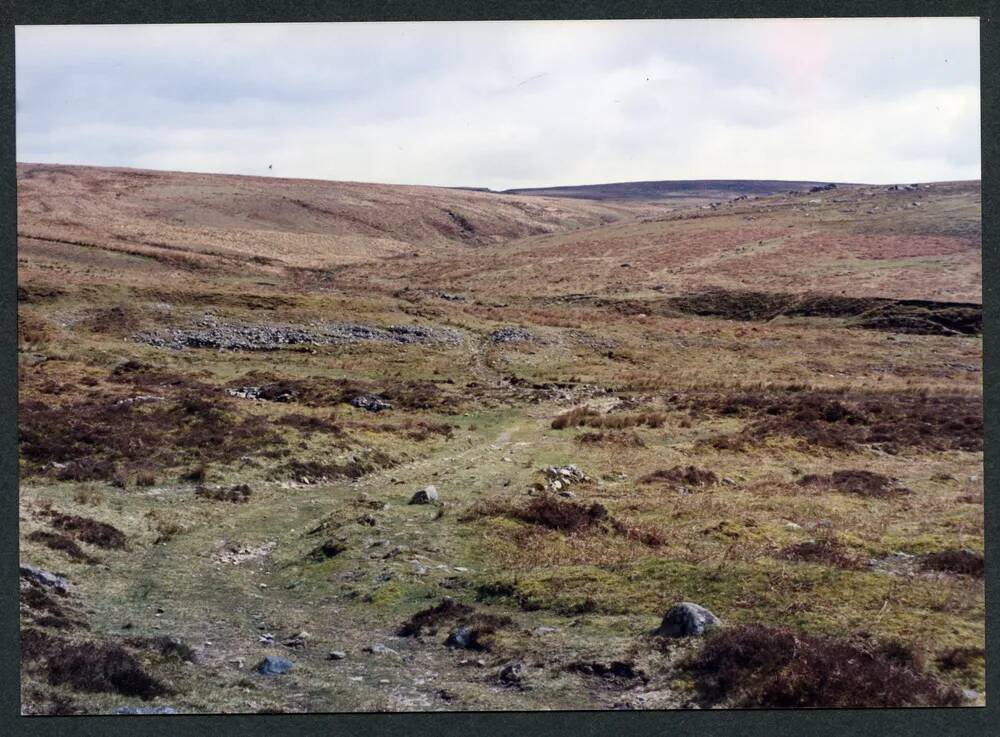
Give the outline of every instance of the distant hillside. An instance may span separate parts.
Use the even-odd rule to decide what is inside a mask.
[[[691,204],[691,200],[729,200],[741,195],[754,196],[767,196],[791,191],[807,191],[812,187],[826,183],[811,181],[748,180],[667,180],[661,181],[627,182],[603,184],[512,189],[504,190],[504,194],[557,197],[601,201],[663,201],[678,200],[680,204]]]
[[[267,263],[316,267],[461,246],[480,246],[528,236],[598,226],[654,214],[658,208],[639,202],[594,202],[509,195],[433,187],[157,171],[116,168],[21,163],[17,165],[18,237],[175,259],[190,254],[236,260],[251,258]]]

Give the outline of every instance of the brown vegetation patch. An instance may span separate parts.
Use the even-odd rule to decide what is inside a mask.
[[[125,639],[125,643],[131,647],[156,652],[161,658],[172,659],[182,662],[196,663],[198,659],[196,651],[177,637],[166,635],[151,637],[133,637]]]
[[[670,484],[675,486],[696,487],[706,487],[713,486],[719,483],[718,477],[714,472],[690,465],[686,467],[676,466],[670,469],[660,469],[649,474],[640,479],[640,483],[647,484]]]
[[[694,392],[685,400],[689,410],[696,415],[705,412],[746,419],[750,422],[739,434],[714,439],[711,444],[720,449],[738,449],[774,436],[796,437],[810,445],[849,451],[864,445],[873,445],[893,454],[905,449],[982,451],[983,442],[982,397],[964,393],[920,391],[870,392],[847,389],[820,389],[804,385],[760,385],[735,391],[717,390],[702,390]]]
[[[172,401],[143,402],[117,401],[99,396],[63,405],[51,405],[35,400],[20,403],[19,434],[21,456],[27,463],[27,473],[39,473],[48,462],[67,464],[57,472],[58,479],[78,481],[110,480],[116,476],[120,464],[141,468],[151,465],[173,466],[191,458],[207,461],[231,461],[272,446],[282,446],[284,442],[263,417],[252,415],[241,418],[231,413],[229,404],[217,399],[207,399],[198,393],[182,393]]]
[[[976,661],[984,659],[986,654],[984,648],[978,647],[959,647],[947,650],[941,653],[935,658],[935,662],[939,670],[946,672],[970,670],[976,663]]]
[[[600,679],[606,686],[616,689],[631,688],[649,681],[648,675],[640,669],[636,668],[634,663],[625,661],[614,661],[607,663],[596,661],[585,662],[580,661],[566,665],[566,670],[585,676]]]
[[[666,420],[665,412],[647,412],[627,414],[618,414],[604,415],[588,407],[577,407],[552,419],[551,428],[559,430],[571,427],[584,426],[596,428],[615,429],[619,430],[629,428],[643,426],[654,428],[662,427]]]
[[[377,423],[373,424],[361,423],[356,423],[351,426],[379,432],[390,433],[403,435],[413,440],[421,442],[435,436],[451,439],[454,434],[455,426],[445,423],[421,420],[406,419],[400,422],[392,423]]]
[[[245,503],[249,501],[252,493],[250,487],[245,483],[226,488],[199,487],[194,491],[197,497],[214,501],[219,501],[233,503]]]
[[[401,636],[419,637],[425,634],[435,635],[445,624],[453,629],[445,644],[477,651],[489,651],[493,645],[493,637],[498,630],[506,628],[513,624],[513,620],[507,616],[500,616],[482,612],[468,605],[457,603],[450,599],[445,599],[434,607],[419,611],[400,626],[396,633]]]
[[[744,321],[767,321],[779,316],[800,317],[850,318],[848,324],[855,327],[905,333],[940,335],[979,335],[982,331],[982,306],[977,304],[871,298],[860,298],[810,294],[802,295],[741,290],[711,289],[703,292],[667,299],[667,303],[671,308],[685,313]]]
[[[164,369],[134,359],[130,359],[115,366],[108,374],[108,380],[113,383],[130,385],[138,390],[152,394],[159,394],[165,390],[186,390],[192,393],[200,392],[206,395],[212,394],[217,390],[214,386],[198,380],[194,376]]]
[[[860,569],[864,567],[864,563],[861,559],[854,555],[842,544],[834,540],[824,539],[813,541],[806,541],[785,547],[780,553],[780,557],[786,560],[816,563],[847,569]]]
[[[156,679],[144,671],[134,656],[119,644],[95,641],[78,643],[60,637],[56,637],[37,629],[26,629],[21,633],[22,659],[32,670],[45,677],[48,683],[55,686],[64,685],[76,691],[116,693],[127,696],[139,697],[145,700],[170,693],[169,689]]]
[[[634,432],[628,431],[614,431],[587,432],[582,433],[574,439],[581,444],[604,445],[638,448],[645,447],[645,444],[641,437]]]
[[[868,498],[891,498],[912,493],[909,489],[897,485],[896,480],[878,473],[862,470],[839,470],[827,475],[810,474],[802,477],[797,483],[802,486],[830,490],[862,496]]]
[[[97,559],[88,554],[71,538],[63,534],[42,530],[35,530],[27,536],[27,540],[64,553],[73,561],[91,564],[98,563]]]
[[[141,315],[133,308],[121,306],[90,308],[83,318],[78,322],[76,326],[101,334],[123,334],[135,331],[141,323]]]
[[[439,386],[433,382],[416,380],[396,382],[382,385],[367,381],[313,377],[298,379],[280,378],[265,372],[250,372],[239,379],[229,383],[229,387],[236,389],[253,384],[257,398],[267,401],[292,402],[311,407],[332,407],[341,403],[347,403],[361,395],[376,395],[398,408],[411,410],[422,409],[451,409],[459,403],[456,397],[445,394]]]
[[[307,415],[300,413],[289,413],[275,420],[278,424],[294,428],[306,434],[318,432],[335,435],[342,435],[344,431],[333,416],[327,417],[321,417],[313,415]]]
[[[68,605],[53,598],[50,593],[34,583],[22,584],[20,591],[20,606],[22,613],[26,614],[32,622],[40,626],[61,629],[88,628],[86,622],[81,619],[76,611]]]
[[[926,554],[919,556],[918,561],[920,568],[925,571],[936,571],[982,578],[984,574],[984,555],[968,550],[945,550]]]
[[[745,625],[717,631],[709,636],[703,648],[683,662],[681,667],[692,675],[700,698],[710,704],[724,701],[739,707],[804,708],[856,708],[922,706],[959,706],[964,701],[958,689],[946,686],[928,674],[913,668],[914,658],[901,657],[899,648],[886,648],[830,637],[799,634],[788,630],[756,625]]]
[[[526,506],[514,508],[509,511],[508,516],[530,524],[538,525],[563,532],[576,532],[589,529],[611,519],[607,509],[597,502],[587,505],[569,501],[563,501],[549,495],[534,498]]]
[[[343,463],[329,463],[318,461],[304,461],[296,459],[285,464],[280,471],[285,475],[289,475],[298,480],[306,479],[310,482],[325,481],[342,478],[357,479],[370,473],[393,466],[393,462],[390,457],[378,451],[374,451],[363,457],[355,456]]]
[[[112,525],[81,516],[61,513],[54,510],[47,510],[41,513],[50,519],[50,523],[54,528],[71,533],[79,540],[103,549],[113,549],[122,550],[127,547],[127,536]]]
[[[431,634],[435,633],[441,624],[454,622],[459,619],[467,619],[475,613],[475,609],[469,605],[458,603],[451,599],[444,599],[438,605],[420,611],[416,613],[400,626],[397,632],[398,636],[419,636],[426,632]]]
[[[19,311],[17,318],[17,333],[19,350],[29,346],[45,343],[55,339],[55,330],[51,323],[39,316]]]
[[[531,498],[527,504],[516,505],[503,501],[488,501],[475,505],[460,517],[461,522],[487,516],[501,516],[567,534],[579,534],[593,532],[601,534],[615,533],[650,547],[658,547],[666,543],[667,538],[665,533],[657,527],[613,517],[603,505],[596,503],[588,505],[561,499],[551,494]]]
[[[28,283],[24,284],[19,284],[17,288],[17,299],[18,303],[35,304],[50,302],[66,294],[66,291],[58,287],[52,285],[40,283]]]

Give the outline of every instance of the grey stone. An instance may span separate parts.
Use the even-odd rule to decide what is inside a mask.
[[[392,408],[392,405],[379,397],[375,395],[367,394],[362,394],[354,397],[349,401],[350,405],[356,408],[375,413],[383,411]]]
[[[258,674],[268,676],[285,674],[292,669],[293,663],[289,660],[281,657],[273,656],[267,656],[256,665],[255,669]]]
[[[70,585],[68,580],[61,576],[46,570],[27,565],[20,565],[20,576],[43,587],[52,588],[64,593],[68,591]]]
[[[429,504],[438,501],[438,493],[436,487],[432,485],[429,485],[414,493],[409,503],[412,504]]]
[[[690,602],[680,602],[669,609],[664,616],[661,624],[654,634],[677,638],[684,637],[701,636],[710,628],[721,624],[721,622],[713,613],[701,606]]]
[[[490,334],[489,339],[491,343],[499,343],[522,342],[531,340],[532,335],[529,331],[522,328],[515,328],[509,327],[499,329]]]
[[[467,625],[462,625],[451,632],[448,636],[445,642],[446,646],[454,648],[468,649],[473,644],[474,636],[472,628]]]
[[[331,651],[328,655],[328,659],[333,660],[342,660],[346,658],[346,653],[343,651]]]
[[[175,349],[198,348],[247,351],[271,351],[294,345],[317,345],[350,343],[370,341],[399,344],[434,343],[461,343],[461,335],[453,330],[410,325],[398,325],[385,328],[354,324],[327,323],[304,327],[285,325],[247,324],[222,324],[210,317],[203,320],[194,328],[139,333],[134,337],[139,341],[156,347]]]
[[[523,675],[523,667],[521,663],[515,661],[506,664],[499,669],[498,676],[498,680],[505,685],[516,685],[521,683]]]
[[[365,647],[363,651],[373,654],[398,654],[398,652],[381,643],[375,643]]]

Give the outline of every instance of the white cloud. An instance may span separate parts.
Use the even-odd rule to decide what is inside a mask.
[[[17,29],[18,159],[23,160],[408,183],[510,187],[649,179],[728,177],[880,181],[973,178],[979,177],[978,27],[975,19],[870,19],[866,20],[549,22],[543,23],[286,24],[268,26],[24,27]]]

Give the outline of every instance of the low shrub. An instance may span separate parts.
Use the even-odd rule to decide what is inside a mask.
[[[919,706],[958,706],[964,702],[961,692],[912,667],[914,659],[883,647],[831,637],[800,634],[789,630],[757,625],[744,625],[716,631],[709,635],[703,648],[681,663],[681,667],[692,675],[700,698],[710,704],[723,701],[738,707],[802,708],[807,707],[838,708],[857,708]]]

